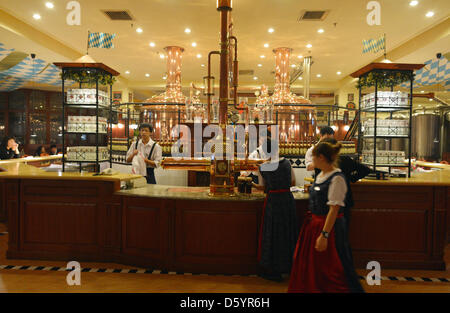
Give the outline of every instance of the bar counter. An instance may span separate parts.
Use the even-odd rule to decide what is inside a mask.
[[[47,259],[51,260],[111,262],[157,269],[199,273],[252,274],[259,272],[257,262],[257,245],[264,195],[255,191],[252,195],[240,195],[233,197],[208,197],[208,187],[147,186],[130,190],[119,190],[121,180],[138,178],[132,175],[94,176],[90,174],[68,173],[46,173],[42,170],[25,164],[0,166],[6,171],[0,173],[0,197],[3,210],[7,210],[9,241],[7,257],[11,259]],[[356,266],[364,269],[369,261],[380,261],[382,268],[445,270],[443,255],[449,225],[450,187],[447,171],[436,173],[422,173],[410,179],[400,179],[384,181],[363,181],[352,185],[356,205],[352,212],[350,235]],[[308,194],[294,193],[299,225],[304,221],[308,206]]]

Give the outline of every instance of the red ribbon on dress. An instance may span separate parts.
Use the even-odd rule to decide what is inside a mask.
[[[259,262],[261,258],[261,250],[262,236],[264,220],[265,211],[267,203],[267,200],[270,193],[283,193],[290,192],[290,189],[281,189],[277,190],[269,190],[265,198],[263,207],[261,221],[259,234],[258,245],[258,255],[257,257]]]

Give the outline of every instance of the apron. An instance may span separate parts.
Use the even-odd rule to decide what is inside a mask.
[[[155,169],[151,167],[147,167],[146,170],[147,174],[146,176],[147,184],[156,184],[156,181],[154,171]],[[155,141],[148,156],[148,159],[151,160],[151,157],[156,144],[156,142]],[[136,150],[138,145],[138,140],[136,143]]]

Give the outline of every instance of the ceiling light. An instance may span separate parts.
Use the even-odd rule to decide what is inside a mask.
[[[302,80],[304,78],[300,77],[299,76],[298,80]]]
[[[424,93],[423,89],[421,92],[422,93]]]
[[[148,74],[145,74],[146,77],[150,77],[150,74],[146,73]]]
[[[312,45],[311,44],[307,44],[306,47],[308,48],[312,48]]]
[[[197,56],[196,57],[200,59],[202,56],[201,54],[197,54]]]
[[[261,67],[262,67],[262,64],[259,64],[256,66]]]
[[[47,8],[52,9],[54,8],[54,4],[51,2],[46,2],[46,4],[45,4]]]
[[[166,57],[162,54],[159,54],[160,58],[163,59]]]
[[[163,80],[166,80],[168,78],[165,76],[163,76]]]
[[[296,68],[296,65],[294,64],[291,65],[292,68]]]
[[[195,43],[194,41],[191,45],[193,46],[191,47],[196,47],[197,45],[196,41]]]
[[[273,33],[274,31],[274,29],[273,28],[269,28],[268,31],[269,33]]]
[[[427,11],[426,17],[430,17],[434,16],[434,12],[430,11],[428,13]]]
[[[341,75],[342,74],[339,70],[337,73],[337,75]]]
[[[130,71],[126,71],[125,74],[130,74]]]
[[[264,45],[265,48],[268,48],[269,46],[268,42],[267,44],[266,42]]]
[[[260,58],[263,58],[261,59],[265,58],[265,55],[261,55]]]
[[[190,28],[186,28],[185,31],[186,35],[187,34],[191,33],[191,29]]]
[[[320,29],[319,28],[318,33],[324,33],[324,29]]]
[[[418,1],[414,0],[410,2],[409,5],[412,6],[416,6],[418,3]]]
[[[321,74],[319,74],[315,75],[319,78],[321,77]]]
[[[40,14],[36,14],[38,13],[34,14],[33,13],[33,18],[36,20],[42,19],[41,18]]]
[[[155,43],[154,42],[150,42],[150,44],[148,44],[152,47],[155,47]]]
[[[201,64],[201,67],[205,67],[205,65],[203,64]]]
[[[304,57],[302,55],[298,55],[299,60],[300,59]]]
[[[255,76],[255,77],[252,78],[255,80],[257,80],[259,78]]]
[[[432,99],[431,97],[429,100],[430,102],[434,100]]]
[[[136,29],[137,34],[138,33],[142,33],[143,32],[142,27],[141,29],[140,27]]]

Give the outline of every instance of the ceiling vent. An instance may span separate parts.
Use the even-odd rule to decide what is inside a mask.
[[[300,14],[298,21],[324,21],[329,12],[329,10],[317,11],[311,11],[303,10]]]
[[[119,11],[108,11],[106,10],[102,12],[112,20],[117,21],[128,21],[133,20],[133,19],[128,11],[123,11],[125,10]]]
[[[239,70],[239,75],[254,75],[254,70]]]

